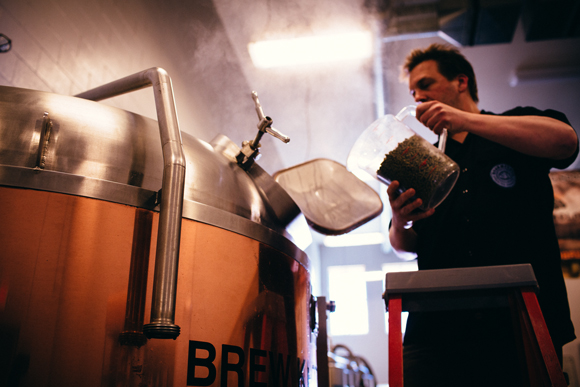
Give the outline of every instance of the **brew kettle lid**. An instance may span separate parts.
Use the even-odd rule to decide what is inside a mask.
[[[299,207],[310,226],[315,230],[326,235],[340,235],[353,230],[378,216],[383,211],[383,204],[377,192],[346,169],[344,165],[332,160],[319,158],[276,172],[273,176],[276,182],[282,186]]]

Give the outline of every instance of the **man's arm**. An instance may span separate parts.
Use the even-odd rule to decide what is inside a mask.
[[[561,121],[549,117],[537,116],[500,116],[466,112],[436,101],[421,103],[417,108],[417,118],[426,126],[439,135],[445,127],[451,137],[457,133],[466,132],[474,134],[528,155],[559,160],[569,157],[576,151],[578,141],[575,130],[569,125]]]
[[[387,191],[392,212],[392,217],[391,226],[389,230],[389,238],[391,245],[398,256],[403,259],[410,260],[416,258],[416,250],[417,234],[411,228],[413,221],[419,220],[431,216],[434,212],[434,208],[425,212],[415,213],[413,211],[423,204],[420,198],[410,202],[410,200],[415,194],[415,189],[409,189],[399,195],[397,192],[399,185],[398,181],[394,181],[388,186]]]
[[[401,229],[392,225],[390,226],[389,233],[389,240],[394,251],[399,258],[406,260],[411,260],[417,258],[416,249],[416,240],[417,236],[415,232],[411,229]]]

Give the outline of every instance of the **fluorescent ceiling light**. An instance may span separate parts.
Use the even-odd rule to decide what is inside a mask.
[[[368,245],[381,244],[385,242],[385,235],[380,232],[374,232],[370,233],[348,234],[337,236],[326,236],[323,240],[324,246],[329,247],[340,247],[357,246]]]
[[[372,36],[370,32],[353,32],[331,35],[306,37],[255,42],[248,45],[248,49],[252,60],[255,66],[261,68],[267,68],[339,61],[370,58],[372,54]]]

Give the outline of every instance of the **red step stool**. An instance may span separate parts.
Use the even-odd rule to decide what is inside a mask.
[[[388,358],[389,368],[389,387],[403,387],[403,360],[401,318],[401,311],[416,311],[455,310],[504,306],[510,306],[512,313],[519,321],[530,386],[568,386],[565,378],[536,297],[538,286],[531,264],[414,271],[387,273],[385,291],[383,296],[389,316]]]

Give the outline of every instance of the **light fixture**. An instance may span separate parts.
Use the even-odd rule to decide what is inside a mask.
[[[259,68],[268,68],[340,61],[371,58],[373,49],[372,34],[364,31],[337,34],[264,41],[249,43],[248,48],[251,58],[255,66]]]
[[[560,67],[549,67],[527,68],[519,68],[514,71],[510,78],[509,83],[511,87],[515,87],[519,85],[525,84],[545,82],[552,82],[576,80],[580,78],[580,67],[576,66],[562,66]]]

